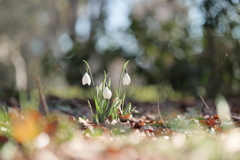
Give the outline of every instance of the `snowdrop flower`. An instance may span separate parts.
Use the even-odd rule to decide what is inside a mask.
[[[112,96],[112,92],[107,88],[109,87],[105,87],[105,89],[103,91],[103,97],[106,99],[110,99]]]
[[[82,83],[83,85],[87,84],[90,85],[91,83],[91,79],[88,73],[86,72],[83,77],[82,79]]]
[[[98,87],[101,92],[103,88],[103,84],[102,81]]]
[[[123,77],[123,85],[129,85],[131,81],[130,76],[129,77],[128,73],[125,73]]]

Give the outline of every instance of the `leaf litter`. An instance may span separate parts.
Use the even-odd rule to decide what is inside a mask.
[[[54,112],[50,107],[50,117],[48,118],[40,112],[31,110],[21,111],[16,108],[12,108],[7,111],[1,106],[0,115],[1,113],[0,124],[0,155],[1,159],[34,159],[38,160],[43,159],[63,160],[80,159],[92,160],[97,159],[153,159],[181,160],[200,159],[240,159],[240,131],[239,127],[240,123],[240,118],[236,115],[219,115],[220,112],[210,115],[201,116],[197,114],[193,116],[189,113],[197,113],[193,108],[189,110],[191,112],[181,113],[176,108],[168,109],[167,111],[163,110],[161,119],[159,115],[155,104],[156,110],[146,114],[133,114],[121,115],[120,120],[114,120],[106,119],[103,123],[96,125],[88,118],[81,116],[74,116],[70,115],[65,112]]]

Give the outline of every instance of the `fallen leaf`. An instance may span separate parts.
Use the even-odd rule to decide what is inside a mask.
[[[50,136],[54,135],[56,133],[58,125],[59,124],[58,121],[51,121],[53,122],[48,122],[44,127],[44,131]]]
[[[39,112],[35,111],[28,111],[23,114],[23,118],[22,116],[15,116],[17,115],[11,116],[10,114],[10,119],[12,135],[15,140],[20,143],[23,143],[28,142],[32,140],[41,132],[42,126],[40,122],[40,119],[41,115]]]
[[[132,113],[127,114],[120,117],[122,119],[129,119]]]

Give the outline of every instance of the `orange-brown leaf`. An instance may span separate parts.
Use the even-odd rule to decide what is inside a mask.
[[[45,126],[44,131],[50,135],[51,136],[55,134],[57,130],[58,124],[59,124],[58,121],[54,121],[47,123]]]
[[[23,117],[21,116],[18,117],[14,115],[15,116],[11,116],[10,114],[10,119],[11,125],[12,135],[15,140],[20,143],[24,143],[32,140],[40,133],[42,128],[41,123],[39,123],[39,120],[41,116],[39,112],[35,111],[26,111],[28,112],[24,113]]]
[[[216,123],[215,119],[209,118],[207,118],[207,122],[206,120],[208,126],[213,127],[218,124]]]
[[[129,119],[131,115],[131,113],[121,116],[122,119]]]

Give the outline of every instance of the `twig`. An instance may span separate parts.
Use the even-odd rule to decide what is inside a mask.
[[[205,98],[207,98],[209,94],[210,87],[210,83],[213,78],[213,75],[216,74],[217,70],[220,68],[223,63],[227,58],[228,57],[228,53],[227,52],[224,56],[218,63],[214,68],[212,68],[209,79],[208,80],[206,88],[206,94]]]
[[[43,92],[46,90],[47,86],[51,81],[54,77],[56,73],[56,72],[60,70],[58,67],[51,76],[50,78],[45,85],[43,89]]]
[[[201,99],[205,106],[208,110],[210,118],[212,115],[210,109],[204,100],[202,96],[200,96]]]
[[[165,123],[161,115],[161,113],[159,103],[159,96],[157,94],[157,101],[158,111],[160,119],[162,122],[162,123],[167,130],[168,128]]]
[[[39,94],[41,100],[45,111],[47,116],[48,119],[49,117],[49,110],[46,102],[45,95],[44,95],[41,82],[40,77],[36,77],[36,81],[38,86]]]
[[[51,81],[54,77],[56,73],[56,72],[60,70],[58,67],[51,76],[43,88],[43,94],[47,88],[47,86]],[[37,99],[38,103],[39,103],[41,99],[40,96],[38,100]]]

